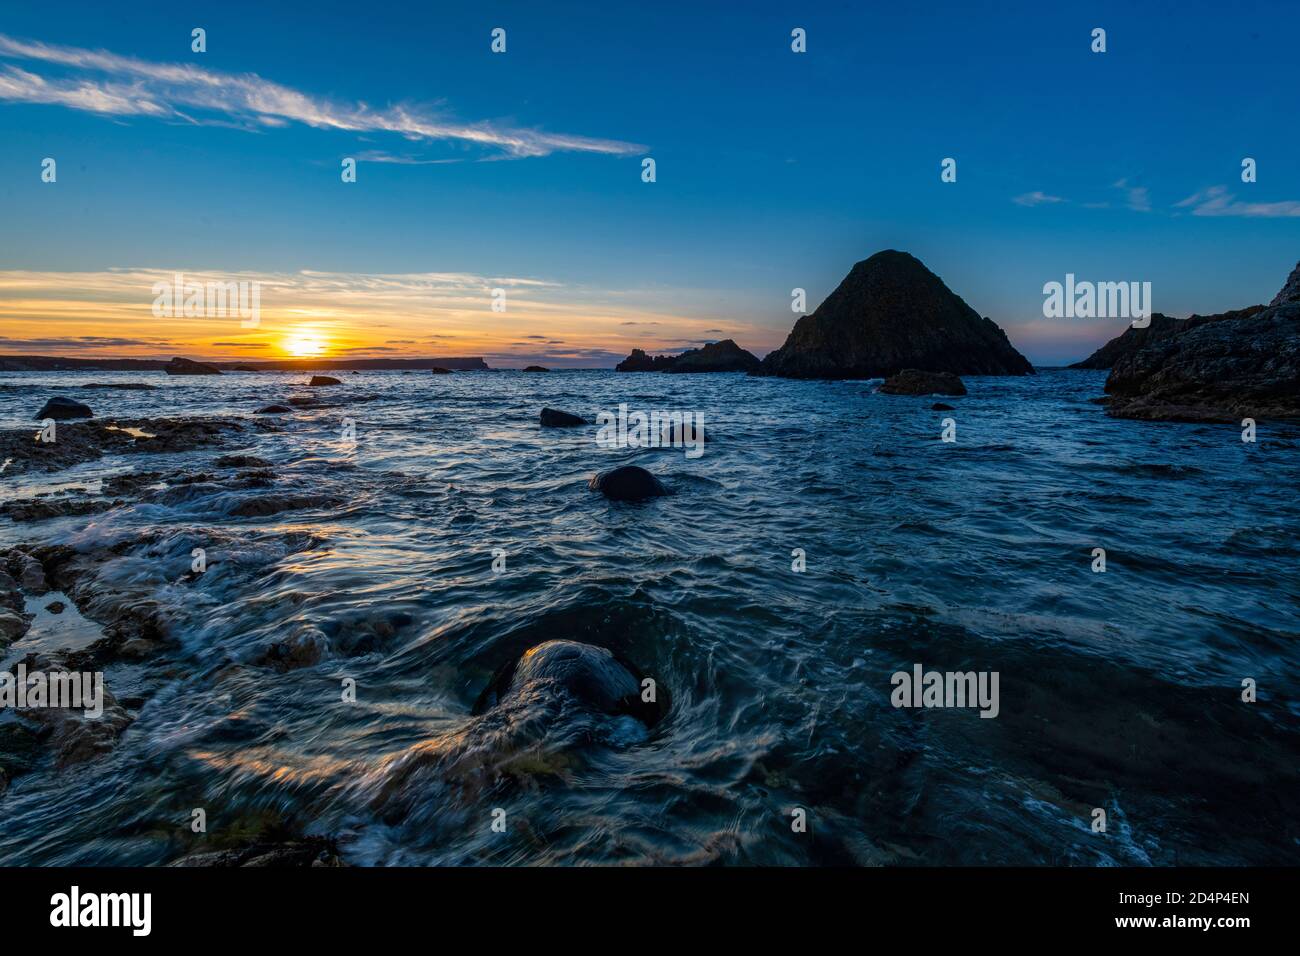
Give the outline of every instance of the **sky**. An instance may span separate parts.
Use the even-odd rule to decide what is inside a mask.
[[[1184,317],[1269,301],[1300,257],[1300,147],[1294,55],[1300,8],[1296,3],[735,3],[363,5],[317,1],[303,14],[227,0],[220,2],[8,4],[0,16],[0,354],[218,358],[483,356],[491,366],[611,367],[634,347],[667,353],[729,337],[759,356],[781,345],[795,320],[791,290],[804,288],[811,312],[859,260],[888,247],[914,253],[1037,365],[1074,362],[1125,328],[1127,319],[1044,318],[1044,283],[1150,281],[1155,310]],[[158,315],[155,285],[181,274],[184,280],[257,282],[259,317]],[[1242,182],[1242,159],[1255,159],[1257,181]],[[1106,30],[1106,52],[1092,52],[1094,28]],[[956,182],[941,181],[944,159],[956,160]],[[806,53],[791,50],[794,29],[806,31]],[[344,159],[356,160],[356,182],[343,182]],[[193,51],[193,29],[205,30],[206,51]],[[492,52],[495,29],[505,30],[505,52]],[[643,182],[644,159],[654,159],[655,182]]]

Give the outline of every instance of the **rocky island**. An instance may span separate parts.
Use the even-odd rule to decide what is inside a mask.
[[[676,356],[669,355],[649,356],[643,349],[634,349],[627,359],[617,365],[615,370],[631,372],[660,371],[684,373],[693,372],[751,372],[760,366],[758,358],[729,339],[716,342],[710,343],[700,348],[687,350]]]
[[[1004,332],[989,319],[981,317],[916,258],[905,252],[886,250],[856,264],[832,294],[812,314],[800,317],[782,347],[766,356],[756,374],[795,378],[840,379],[887,377],[906,369],[962,375],[1032,375],[1032,364],[1011,346]]]

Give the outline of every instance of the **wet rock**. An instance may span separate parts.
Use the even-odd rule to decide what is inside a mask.
[[[433,374],[452,374],[452,370],[447,368],[439,367],[432,367],[429,371]]]
[[[61,614],[66,609],[66,605],[63,601],[54,600],[45,606],[45,610],[52,614]]]
[[[222,374],[221,370],[214,365],[195,361],[180,357],[175,357],[164,366],[164,371],[169,375],[217,375]]]
[[[0,513],[17,523],[26,523],[43,521],[61,517],[84,516],[103,513],[122,504],[122,501],[110,499],[76,497],[64,495],[23,499],[7,502],[0,506]]]
[[[168,865],[176,867],[271,867],[275,868],[322,867],[340,867],[345,866],[333,841],[319,837],[305,837],[277,842],[262,841],[238,847],[190,853]]]
[[[936,411],[951,411],[956,409],[952,406],[941,402],[937,402],[931,405],[931,410]]]
[[[628,465],[595,475],[589,482],[589,490],[598,491],[611,500],[628,501],[635,501],[668,494],[668,490],[657,477],[639,466]]]
[[[585,419],[571,413],[551,408],[542,408],[540,415],[540,424],[544,427],[575,427],[588,424]]]
[[[103,683],[101,674],[98,684],[101,696],[98,702],[103,711],[97,716],[89,716],[85,709],[92,706],[94,681],[91,688],[83,686],[84,708],[30,707],[15,711],[19,717],[39,728],[38,735],[44,744],[53,751],[55,767],[62,768],[82,763],[108,753],[122,733],[134,721]],[[53,674],[73,672],[62,654],[48,655],[29,654],[22,662],[30,676],[40,671],[48,681]],[[83,679],[86,673],[77,668]]]
[[[213,462],[213,466],[219,468],[271,468],[271,463],[256,456],[242,455],[229,455],[221,456]]]
[[[93,411],[87,405],[62,396],[57,396],[48,400],[34,416],[37,420],[51,419],[62,420],[93,417]]]
[[[307,385],[313,387],[325,386],[342,384],[340,379],[329,376],[316,375],[311,378]]]
[[[931,372],[914,369],[905,369],[885,380],[880,390],[884,394],[919,396],[936,394],[958,396],[967,394],[966,388],[959,377],[949,372]]]
[[[531,365],[524,368],[523,371],[528,372],[548,372],[549,369],[541,366],[535,365]]]
[[[321,661],[328,651],[328,642],[325,636],[318,628],[308,625],[303,625],[293,634],[283,640],[272,642],[253,660],[254,664],[271,668],[281,673],[317,664]]]
[[[6,569],[11,578],[16,580],[21,589],[33,595],[45,594],[49,589],[42,566],[39,561],[23,550],[15,548],[10,550],[5,557]]]
[[[335,497],[313,494],[283,492],[257,496],[244,499],[235,504],[227,513],[232,517],[264,517],[291,510],[328,508],[336,506],[340,503]]]
[[[888,249],[856,264],[834,292],[810,315],[800,317],[783,346],[765,357],[757,374],[800,378],[849,379],[891,376],[903,369],[950,372],[956,375],[1017,375],[1033,373],[1032,365],[1012,347],[1003,331],[988,318],[982,318],[914,256]]]
[[[156,390],[157,386],[144,383],[88,383],[80,386],[81,388],[90,389],[136,390]]]
[[[291,413],[292,409],[286,405],[276,404],[271,404],[257,410],[254,414],[278,414]]]
[[[30,620],[24,615],[5,607],[0,609],[0,647],[4,647],[22,638],[30,626]]]
[[[104,479],[101,484],[101,491],[105,496],[124,495],[135,495],[152,485],[156,484],[164,478],[163,472],[138,472],[134,471]]]

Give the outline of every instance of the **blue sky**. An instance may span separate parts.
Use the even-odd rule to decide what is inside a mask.
[[[811,310],[856,262],[885,247],[912,251],[1039,365],[1076,360],[1124,327],[1123,320],[1044,320],[1042,284],[1065,278],[1151,281],[1156,310],[1182,316],[1268,301],[1300,257],[1300,149],[1293,56],[1300,15],[1294,4],[828,4],[427,4],[400,11],[325,2],[294,15],[261,3],[11,6],[0,21],[0,352],[279,356],[286,338],[312,336],[332,350],[371,354],[486,354],[491,364],[611,365],[633,345],[670,350],[729,335],[759,355],[781,344],[792,323],[790,289],[806,288]],[[151,316],[148,277],[177,272],[265,277],[267,321],[256,331]],[[489,309],[489,288],[511,290],[505,314]],[[359,157],[358,182],[341,183],[339,162]],[[41,158],[57,159],[57,183],[40,182]],[[1241,183],[1242,157],[1257,159],[1258,182]],[[792,28],[807,30],[808,53],[790,52]],[[940,182],[942,158],[957,159],[957,183]],[[1090,52],[1092,28],[1107,30],[1107,53]],[[207,53],[191,52],[191,28],[207,30]],[[506,29],[507,53],[490,52],[492,28]],[[656,159],[657,182],[640,181],[644,156]]]

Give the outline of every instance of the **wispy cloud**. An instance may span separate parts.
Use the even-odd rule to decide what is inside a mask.
[[[1277,217],[1300,217],[1300,201],[1283,201],[1263,203],[1241,201],[1223,185],[1217,185],[1200,191],[1175,204],[1176,208],[1188,208],[1195,216],[1229,216],[1270,218]]]
[[[1033,191],[1016,196],[1011,200],[1016,204],[1030,207],[1047,204],[1065,203],[1069,201],[1061,197],[1048,194],[1041,191]]]
[[[1133,211],[1146,212],[1151,211],[1151,205],[1149,191],[1147,187],[1131,185],[1126,177],[1113,183],[1114,188],[1119,189],[1124,193],[1127,207]]]
[[[508,126],[488,121],[466,122],[416,104],[398,103],[379,109],[325,99],[270,81],[254,73],[232,74],[185,64],[151,62],[110,52],[19,40],[0,33],[0,58],[33,62],[65,71],[58,75],[42,75],[9,63],[0,68],[0,100],[56,105],[105,115],[142,116],[186,122],[232,121],[250,128],[283,126],[294,122],[315,128],[364,133],[393,133],[409,140],[450,141],[496,150],[502,155],[514,158],[546,155],[558,151],[627,155],[644,151],[640,144]],[[380,162],[403,162],[379,150]]]

